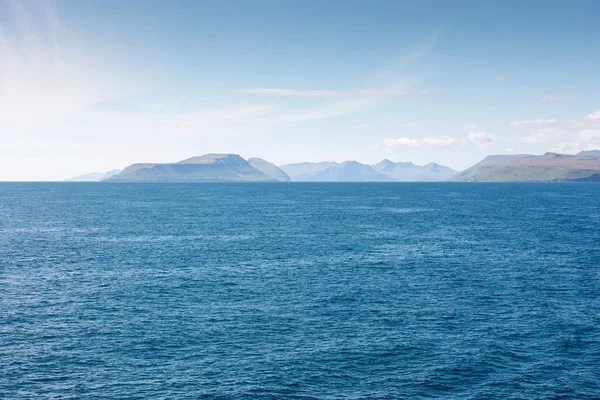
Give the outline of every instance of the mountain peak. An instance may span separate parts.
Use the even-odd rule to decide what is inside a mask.
[[[374,167],[379,168],[386,168],[393,167],[395,164],[396,163],[388,159],[385,159],[374,165]]]

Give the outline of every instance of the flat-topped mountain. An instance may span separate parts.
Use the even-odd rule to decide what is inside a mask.
[[[104,180],[109,178],[121,172],[122,171],[118,169],[114,169],[116,170],[111,170],[103,173],[101,172],[96,172],[80,175],[67,179],[65,181],[76,182],[96,182]]]
[[[274,164],[260,158],[249,158],[247,161],[255,168],[260,171],[266,175],[271,177],[279,181],[286,182],[290,182],[290,177],[281,169]]]
[[[540,156],[526,155],[504,156],[490,156],[474,166],[458,174],[453,180],[464,181],[495,182],[516,182],[539,181],[553,182],[560,181],[600,181],[600,158],[589,157],[552,153],[547,153]]]
[[[134,164],[126,168],[120,173],[108,179],[108,181],[173,181],[188,182],[217,181],[276,181],[276,179],[260,171],[243,158],[236,154],[207,154],[203,156],[194,157],[174,163],[154,164]]]
[[[391,178],[395,181],[412,182],[421,182],[444,181],[449,179],[455,175],[457,171],[445,166],[435,163],[430,163],[423,166],[418,166],[410,162],[396,162],[386,159],[376,164],[372,167],[379,172]]]

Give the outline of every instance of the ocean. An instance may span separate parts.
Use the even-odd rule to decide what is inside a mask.
[[[339,183],[136,183],[0,183],[0,398],[115,399],[280,398],[309,399],[414,399],[418,398],[471,399],[600,399],[600,184]]]

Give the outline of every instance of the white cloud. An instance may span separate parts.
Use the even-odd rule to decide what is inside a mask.
[[[548,144],[552,146],[550,150],[560,152],[577,152],[583,150],[600,148],[600,118],[596,119],[588,117],[586,119],[578,120],[572,120],[561,122],[554,120],[537,120],[533,122],[532,128],[527,136],[514,137],[510,139],[520,143],[531,144]]]
[[[494,137],[490,135],[485,132],[470,132],[467,137],[466,139],[466,143],[470,145],[477,146],[486,144],[490,143],[494,141]]]
[[[590,120],[600,120],[600,110],[595,112],[594,112],[588,115],[586,118]]]
[[[552,124],[556,122],[556,120],[554,119],[538,119],[534,121],[534,123],[539,125],[548,124]]]
[[[260,88],[256,89],[245,89],[235,90],[234,93],[256,94],[263,95],[293,96],[321,97],[331,97],[340,95],[341,93],[337,91],[329,90],[303,90],[287,89],[265,88]]]
[[[503,81],[507,79],[507,77],[505,76],[497,76],[496,75],[495,80],[499,81]]]
[[[401,137],[399,138],[387,138],[383,140],[383,146],[390,150],[401,150],[423,148],[443,147],[464,146],[480,146],[488,144],[494,141],[495,138],[485,132],[472,132],[465,137],[456,138],[449,136],[431,136],[420,139],[416,138]]]
[[[593,150],[600,149],[600,129],[596,130],[584,130],[579,132],[572,138],[573,140],[569,142],[562,142],[557,145],[553,150],[554,151],[561,152],[576,153],[580,151],[587,150]]]
[[[563,129],[552,127],[548,127],[546,128],[536,128],[532,130],[528,136],[524,136],[519,138],[519,142],[523,143],[534,144],[548,143],[556,139],[559,139],[563,133]]]
[[[506,153],[515,153],[518,151],[515,148],[511,147],[507,148],[505,150]]]

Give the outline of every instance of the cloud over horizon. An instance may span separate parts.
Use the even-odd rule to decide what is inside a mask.
[[[421,139],[417,138],[402,137],[398,138],[387,138],[383,140],[382,145],[389,150],[402,150],[424,148],[444,147],[465,146],[482,146],[490,143],[494,141],[494,137],[485,132],[471,132],[466,136],[462,137],[442,136],[429,136]]]

